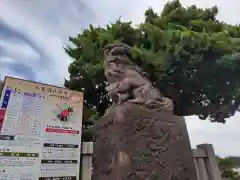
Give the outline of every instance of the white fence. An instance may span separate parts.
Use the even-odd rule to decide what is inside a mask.
[[[193,149],[192,152],[193,157],[197,173],[198,179],[199,180],[221,180],[221,174],[219,169],[217,163],[213,147],[211,144],[202,144],[197,146],[197,149]],[[93,142],[83,142],[82,145],[82,150],[81,165],[82,163],[81,170],[81,180],[91,180],[92,166]]]

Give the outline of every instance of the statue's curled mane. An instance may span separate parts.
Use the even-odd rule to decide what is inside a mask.
[[[173,105],[172,100],[163,96],[158,89],[154,88],[152,84],[148,78],[148,74],[141,69],[141,68],[131,61],[131,49],[128,45],[122,44],[110,44],[105,47],[105,56],[104,63],[105,75],[109,84],[107,88],[108,94],[113,101],[112,108],[123,103],[133,103],[146,106],[146,107],[157,110],[167,110],[173,113]]]

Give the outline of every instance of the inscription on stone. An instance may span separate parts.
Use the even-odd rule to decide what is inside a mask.
[[[196,176],[186,127],[184,119],[170,114],[150,110],[137,105],[128,105],[128,109],[124,111],[124,121],[110,121],[111,118],[116,120],[116,113],[109,113],[97,122],[96,129],[98,129],[96,139],[96,146],[94,147],[95,157],[93,163],[94,165],[93,180],[116,180],[114,179],[125,180],[196,180]],[[102,128],[102,123],[106,124],[106,122],[113,122]]]

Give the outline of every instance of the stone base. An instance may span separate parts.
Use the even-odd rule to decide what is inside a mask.
[[[114,111],[101,118],[97,123],[95,127],[96,137],[96,142],[94,147],[93,166],[93,173],[92,180],[197,180],[196,173],[193,161],[191,148],[185,122],[183,118],[167,113],[153,111],[138,105],[125,104],[125,105],[117,107]]]

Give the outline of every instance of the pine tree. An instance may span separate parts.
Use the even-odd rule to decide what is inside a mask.
[[[181,116],[197,115],[201,119],[208,119],[213,122],[225,122],[226,118],[233,116],[240,103],[240,39],[240,26],[227,24],[216,19],[218,8],[215,6],[211,8],[204,9],[198,8],[193,5],[189,7],[183,7],[179,1],[175,0],[167,3],[161,13],[156,13],[150,8],[145,11],[145,21],[137,26],[133,26],[131,22],[122,22],[120,19],[104,28],[91,26],[84,30],[75,37],[70,37],[70,41],[72,45],[65,48],[66,52],[74,59],[69,67],[70,79],[65,81],[65,86],[73,90],[84,91],[85,104],[84,123],[86,129],[93,124],[95,120],[102,116],[111,103],[105,88],[107,84],[104,76],[103,63],[103,47],[109,43],[123,42],[133,47],[132,49],[133,61],[149,73],[150,79],[157,88],[167,97],[173,99],[175,106],[174,113]]]

